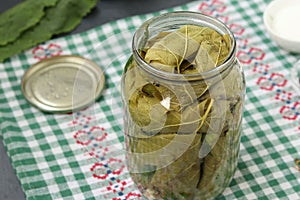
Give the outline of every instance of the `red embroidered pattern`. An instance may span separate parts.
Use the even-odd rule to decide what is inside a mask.
[[[85,111],[74,113],[73,116],[73,121],[68,125],[71,127],[75,127],[80,130],[75,132],[73,136],[77,144],[83,146],[84,155],[95,159],[90,159],[93,163],[90,168],[91,174],[92,172],[92,177],[108,185],[105,187],[105,191],[102,191],[106,199],[118,200],[122,200],[139,199],[141,196],[141,194],[137,192],[131,191],[128,192],[128,188],[132,188],[132,181],[125,180],[121,180],[121,175],[123,175],[125,169],[125,165],[122,160],[114,156],[113,149],[112,145],[108,143],[108,134],[104,127],[91,125],[96,121],[95,117],[89,116],[88,111],[84,110]]]
[[[48,44],[49,45],[44,44],[40,45],[33,49],[32,52],[34,54],[34,58],[40,60],[54,56],[56,56],[61,55],[62,51],[60,45],[52,43]]]
[[[230,18],[226,18],[225,22],[234,34],[237,42],[237,57],[241,63],[248,67],[252,67],[253,72],[260,75],[256,82],[260,89],[271,92],[272,91],[276,93],[274,99],[284,104],[279,110],[279,114],[280,113],[284,119],[288,120],[299,121],[300,107],[300,101],[296,100],[293,101],[293,93],[289,91],[286,90],[288,84],[288,80],[284,76],[284,75],[278,72],[270,72],[271,67],[267,64],[263,63],[266,54],[262,49],[255,47],[249,47],[249,39],[241,38],[245,32],[245,28],[238,24],[233,23],[229,23]],[[202,13],[210,15],[218,18],[222,16],[220,20],[223,21],[224,17],[223,15],[226,9],[226,6],[219,6],[225,4],[220,1],[207,1],[202,3],[199,7],[199,9]],[[300,131],[300,126],[298,128]]]

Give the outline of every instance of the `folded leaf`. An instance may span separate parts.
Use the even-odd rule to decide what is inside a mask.
[[[227,152],[231,150],[228,147],[229,138],[227,137],[218,137],[217,142],[214,147],[209,154],[205,157],[203,165],[203,172],[200,183],[199,188],[204,191],[208,193],[213,192],[215,187],[218,187],[216,181],[215,183],[215,179],[219,172],[219,168],[222,166],[230,167],[224,164],[229,158],[226,156],[231,155]],[[223,175],[224,172],[219,173]]]
[[[174,134],[162,134],[164,135],[159,135],[146,139],[137,139],[131,140],[131,147],[135,146],[135,152],[143,153],[131,165],[141,164],[140,169],[145,169],[149,166],[153,166],[151,174],[149,177],[150,171],[146,171],[142,173],[132,173],[133,180],[147,180],[143,186],[161,195],[160,197],[166,198],[172,196],[177,198],[174,199],[191,199],[199,181],[200,175],[200,167],[201,161],[198,157],[198,152],[201,142],[201,134],[178,135]],[[146,154],[150,152],[154,152],[158,154],[151,160]],[[166,159],[162,160],[162,155],[163,154]],[[132,159],[135,156],[131,156]],[[172,143],[176,144],[171,145]]]
[[[180,66],[184,59],[184,58],[188,57],[195,52],[199,48],[199,44],[196,40],[189,38],[189,35],[193,34],[187,26],[183,26],[179,31],[175,31],[168,34],[161,39],[149,48],[145,56],[145,61],[151,64],[154,63],[158,63],[169,66],[171,70],[165,70],[168,71],[172,71],[180,73]]]
[[[224,62],[228,55],[231,47],[229,35],[221,35],[216,31],[208,27],[204,27],[192,25],[185,25],[176,31],[170,32],[163,32],[156,37],[150,40],[146,47],[142,50],[145,61],[154,67],[160,70],[172,73],[189,74],[198,74],[210,70]]]

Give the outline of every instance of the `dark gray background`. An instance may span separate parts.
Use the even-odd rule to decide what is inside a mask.
[[[101,0],[88,16],[84,18],[82,22],[72,33],[78,33],[100,25],[107,22],[119,19],[124,17],[152,12],[171,7],[187,3],[193,0]],[[22,200],[26,198],[21,188],[20,184],[10,163],[9,159],[3,146],[2,140],[0,140],[0,200]],[[0,13],[1,13],[13,6],[22,1],[23,0],[0,0]]]

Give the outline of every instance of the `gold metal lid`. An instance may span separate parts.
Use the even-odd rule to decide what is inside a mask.
[[[22,91],[26,99],[33,105],[43,111],[54,113],[65,113],[77,111],[86,107],[95,101],[100,95],[104,87],[105,81],[104,73],[98,65],[92,61],[79,56],[67,55],[62,56],[57,56],[43,60],[33,65],[27,70],[22,79],[21,86]]]

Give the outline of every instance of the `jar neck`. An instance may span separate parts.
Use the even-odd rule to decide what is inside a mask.
[[[218,20],[214,18],[200,13],[185,11],[179,11],[177,12],[167,13],[151,19],[145,22],[135,33],[133,39],[132,46],[133,56],[135,61],[137,62],[137,66],[144,70],[146,72],[163,79],[174,81],[198,81],[212,79],[212,78],[226,75],[230,70],[236,61],[236,42],[233,34],[225,24]],[[223,63],[215,67],[214,69],[196,74],[175,74],[159,70],[156,68],[148,64],[143,58],[140,53],[145,47],[147,43],[147,41],[157,35],[158,33],[176,30],[182,26],[187,24],[208,27],[216,31],[222,35],[227,34],[229,35],[231,44],[231,48],[227,57]]]

